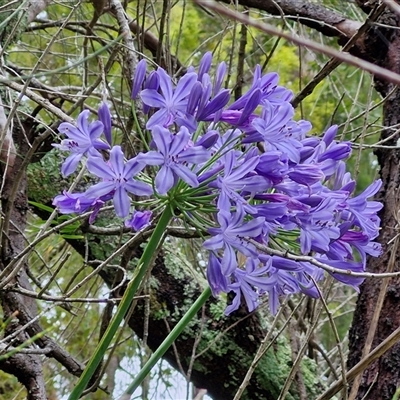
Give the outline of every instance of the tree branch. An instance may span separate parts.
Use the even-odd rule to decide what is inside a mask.
[[[34,21],[34,20],[38,14],[45,10],[45,9],[51,2],[51,0],[32,0],[28,2],[28,23]]]
[[[347,18],[341,14],[335,12],[319,4],[301,0],[276,0],[272,1],[258,0],[239,0],[238,3],[243,6],[249,7],[268,12],[273,15],[281,15],[282,11],[286,18],[299,22],[321,33],[326,36],[333,37],[337,37],[342,39],[346,38],[348,39],[355,34],[361,25],[361,23]],[[232,0],[221,0],[221,2],[232,4]]]
[[[17,377],[17,379],[27,388],[27,400],[43,400],[47,398],[44,382],[41,371],[42,371],[42,366],[38,355],[28,354],[17,354],[0,363],[0,369]]]
[[[316,52],[324,54],[330,57],[336,58],[350,65],[360,68],[373,74],[382,81],[389,82],[400,85],[400,74],[388,69],[354,56],[348,53],[336,50],[331,47],[321,44],[303,37],[299,37],[289,33],[284,32],[269,24],[262,23],[248,17],[248,15],[239,13],[223,7],[215,1],[207,0],[194,0],[197,4],[214,11],[218,12],[227,17],[237,21],[259,29],[264,32],[279,37],[281,37],[300,46],[306,47]],[[364,53],[367,59],[368,55]]]

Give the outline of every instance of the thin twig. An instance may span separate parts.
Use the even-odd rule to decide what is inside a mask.
[[[376,360],[382,356],[385,353],[392,347],[397,344],[400,339],[400,326],[396,330],[381,343],[367,356],[354,366],[351,370],[346,373],[346,378],[348,383],[352,382],[355,378],[355,377],[361,373]],[[331,387],[315,400],[328,400],[332,399],[334,395],[340,391],[344,387],[344,382],[342,378],[334,383]]]
[[[296,44],[337,59],[371,73],[386,81],[388,81],[400,85],[400,75],[389,70],[378,66],[372,63],[351,55],[347,53],[336,50],[332,48],[302,37],[298,37],[292,34],[283,32],[271,25],[259,22],[245,15],[226,8],[211,0],[194,0],[195,3],[226,16],[227,17],[232,19],[254,27],[264,32],[272,35],[281,37]]]
[[[296,261],[300,261],[307,262],[320,268],[334,275],[334,274],[347,275],[356,277],[371,278],[379,278],[396,277],[400,275],[400,272],[390,273],[380,273],[358,272],[351,271],[350,269],[346,270],[335,268],[329,265],[324,263],[317,260],[313,257],[309,256],[297,255],[287,251],[282,251],[273,249],[259,243],[252,239],[248,241],[253,244],[257,249],[266,254],[273,255],[285,258]]]
[[[311,94],[317,85],[335,69],[344,61],[336,57],[329,60],[317,74],[313,78],[296,96],[291,102],[294,108],[299,104],[305,98]],[[371,26],[371,22],[373,22],[382,14],[386,7],[382,4],[374,10],[373,10],[363,24],[359,29],[349,40],[342,49],[342,52],[348,52],[355,45],[357,41]]]

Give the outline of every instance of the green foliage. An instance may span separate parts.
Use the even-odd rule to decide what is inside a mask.
[[[0,370],[0,400],[10,400],[10,394],[16,394],[16,397],[12,397],[16,400],[22,400],[26,399],[26,392],[23,390],[21,390],[21,386],[16,377],[7,374]]]
[[[60,160],[61,156],[60,152],[54,150],[47,153],[39,162],[29,165],[27,173],[29,199],[37,204],[43,204],[42,208],[47,204],[51,204],[55,196],[63,192],[62,190],[66,189],[68,182],[62,176],[60,170]]]
[[[6,45],[8,46],[13,44],[17,42],[20,38],[22,34],[25,30],[27,26],[27,15],[25,11],[24,13],[24,8],[26,1],[20,2],[17,7],[11,2],[4,0],[0,0],[0,39],[2,46]]]
[[[85,237],[81,234],[76,234],[80,227],[80,221],[76,221],[69,224],[60,229],[59,228],[59,233],[63,239],[82,239]],[[27,231],[33,234],[39,233],[46,223],[47,222],[39,218],[36,218],[34,223],[31,223]],[[71,220],[74,217],[70,215],[62,215],[56,218],[51,222],[51,226],[57,226],[67,221]],[[55,210],[50,207],[43,204],[32,201],[28,203],[36,208],[36,209],[48,212],[50,214]]]

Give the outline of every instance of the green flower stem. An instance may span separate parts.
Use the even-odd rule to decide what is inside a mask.
[[[133,276],[123,296],[115,314],[100,342],[73,390],[69,397],[69,400],[78,400],[88,384],[104,356],[118,329],[124,317],[128,311],[134,297],[146,273],[153,256],[165,231],[172,216],[172,211],[171,207],[167,205],[160,218],[154,231],[147,244]]]
[[[132,395],[148,374],[154,366],[166,352],[172,344],[177,338],[205,303],[211,295],[211,291],[209,287],[207,287],[196,301],[190,308],[160,345],[147,362],[129,386],[125,392],[125,394]]]

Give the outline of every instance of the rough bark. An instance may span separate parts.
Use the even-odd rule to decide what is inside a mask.
[[[399,209],[400,199],[399,195],[400,177],[400,153],[398,149],[381,148],[376,152],[381,168],[380,173],[383,183],[379,196],[384,205],[381,215],[382,223],[382,230],[378,240],[384,245],[384,251],[382,256],[378,258],[370,258],[368,265],[368,272],[385,272],[390,266],[395,271],[400,271],[399,260],[400,254],[397,242],[392,240],[399,231]],[[356,399],[362,399],[368,391],[368,399],[388,400],[392,398],[396,390],[400,385],[400,345],[398,344],[367,369],[363,374]],[[395,72],[400,72],[400,35],[397,29],[400,25],[398,17],[388,11],[382,16],[378,22],[395,28],[377,28],[370,30],[364,39],[365,52],[370,60]],[[377,301],[381,287],[381,280],[370,279],[365,281],[361,287],[350,335],[350,348],[348,364],[351,369],[360,359],[377,305]],[[400,324],[400,313],[398,305],[400,296],[400,278],[392,278],[388,283],[386,294],[372,344],[373,349],[395,330]],[[382,139],[394,133],[396,129],[391,127],[400,123],[400,93],[398,89],[389,97],[384,106],[383,124],[386,128],[382,133]],[[376,88],[384,96],[388,95],[394,87],[386,82],[376,80]],[[400,135],[397,134],[385,144],[389,146],[396,146]],[[363,6],[364,11],[369,11],[369,6]]]
[[[78,362],[64,349],[48,336],[43,334],[43,329],[37,319],[38,311],[36,300],[30,297],[19,294],[12,291],[13,286],[21,287],[28,290],[33,290],[26,272],[28,268],[27,262],[23,260],[21,268],[16,276],[9,281],[10,290],[0,290],[0,302],[2,310],[2,316],[4,320],[11,318],[12,322],[7,325],[4,334],[7,343],[15,347],[39,334],[43,335],[34,342],[40,347],[48,349],[46,357],[53,358],[62,364],[71,374],[79,376],[83,369],[82,363]],[[26,243],[24,232],[27,222],[28,200],[26,171],[24,167],[24,157],[19,156],[15,158],[13,167],[1,171],[5,176],[1,200],[2,209],[7,216],[7,210],[10,210],[10,219],[9,230],[2,226],[2,246],[0,256],[0,273],[4,270],[14,258],[24,250]],[[19,354],[0,362],[0,369],[15,376],[26,387],[28,400],[42,400],[47,398],[43,374],[43,368],[41,356],[32,354]],[[26,139],[34,135],[32,122],[29,118],[24,124],[15,124],[13,131],[13,138],[19,155],[28,153],[30,146]],[[7,340],[9,335],[13,335],[11,340]],[[14,335],[17,330],[21,333]]]
[[[6,214],[10,209],[10,229],[5,229],[3,224],[3,233],[2,249],[0,261],[0,271],[4,270],[13,257],[19,254],[25,248],[25,240],[22,234],[26,225],[26,217],[28,208],[26,188],[26,180],[24,174],[18,184],[15,197],[13,195],[15,183],[19,181],[16,178],[20,171],[23,160],[21,157],[16,157],[13,168],[3,169],[2,174],[6,176],[2,193],[1,205]],[[39,400],[47,398],[44,382],[41,358],[37,355],[16,355],[0,363],[0,368],[15,375],[22,384],[26,387],[28,400]],[[0,291],[0,299],[4,319],[15,316],[19,319],[8,324],[5,331],[5,336],[18,330],[25,324],[20,320],[22,315],[30,320],[36,316],[38,311],[35,300],[18,294]],[[13,130],[14,141],[23,154],[27,152],[28,148],[22,126]],[[26,274],[26,265],[23,265],[17,276],[9,282],[31,290],[32,288]],[[10,344],[16,345],[21,344],[30,338],[29,334],[23,329]]]

